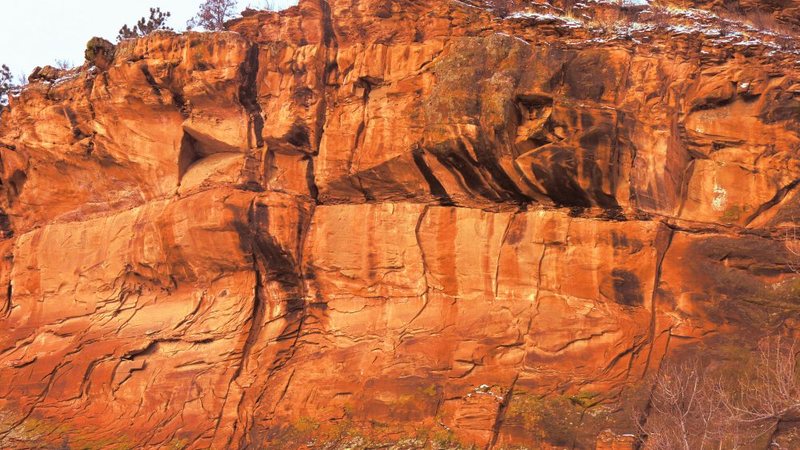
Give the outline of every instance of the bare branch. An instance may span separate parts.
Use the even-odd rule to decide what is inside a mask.
[[[186,24],[189,30],[199,27],[209,31],[222,30],[226,21],[234,17],[234,12],[237,5],[237,0],[206,0],[201,4],[197,15]]]
[[[646,448],[661,449],[675,449],[737,448],[754,442],[776,428],[783,421],[800,416],[800,379],[797,366],[798,343],[794,340],[789,341],[781,337],[772,337],[760,341],[753,364],[733,381],[726,381],[710,372],[697,360],[677,365],[667,362],[654,383],[649,413],[645,422],[640,425],[640,432],[646,439]]]

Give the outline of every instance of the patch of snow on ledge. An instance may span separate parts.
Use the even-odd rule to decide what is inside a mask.
[[[583,22],[574,18],[547,13],[539,13],[527,11],[520,11],[511,14],[506,18],[511,19],[515,19],[532,20],[538,23],[558,22],[562,22],[572,27],[582,26]]]
[[[641,6],[645,7],[650,5],[650,1],[648,0],[623,0],[622,2],[622,6],[625,7],[637,7]]]

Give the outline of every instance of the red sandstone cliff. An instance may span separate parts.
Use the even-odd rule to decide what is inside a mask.
[[[800,51],[780,36],[751,29],[700,10],[671,10],[656,23],[640,10],[612,11],[630,22],[600,24],[543,6],[501,18],[480,2],[425,0],[306,0],[285,12],[254,14],[231,23],[227,33],[162,33],[123,42],[93,66],[35,82],[14,99],[0,121],[1,182],[0,304],[0,446],[16,448],[296,448],[312,443],[333,448],[383,443],[400,448],[475,446],[482,448],[592,447],[600,431],[635,432],[629,410],[647,401],[645,377],[658,370],[664,355],[696,350],[709,358],[723,358],[720,345],[747,346],[763,335],[790,327],[799,305],[795,258],[784,240],[800,212]],[[798,2],[775,7],[775,15],[791,28]]]

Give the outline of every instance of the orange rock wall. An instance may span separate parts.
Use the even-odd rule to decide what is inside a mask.
[[[298,448],[311,442],[399,442],[503,448],[518,445],[591,448],[600,431],[635,432],[628,409],[646,399],[644,380],[669,352],[701,347],[724,335],[751,341],[786,322],[796,309],[795,257],[783,242],[798,210],[800,127],[800,70],[791,54],[705,42],[698,36],[654,35],[645,43],[622,39],[594,43],[580,30],[566,31],[493,16],[489,10],[454,1],[303,0],[296,9],[245,16],[220,33],[161,33],[120,43],[108,69],[85,67],[60,80],[34,83],[12,99],[0,122],[2,236],[0,247],[0,444],[10,448],[62,445],[73,448]]]

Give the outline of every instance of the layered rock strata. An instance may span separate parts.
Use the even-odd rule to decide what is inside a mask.
[[[800,52],[765,39],[708,33],[708,27],[634,25],[600,32],[574,18],[525,11],[502,19],[484,4],[453,1],[304,0],[285,12],[252,14],[231,23],[226,33],[160,33],[118,44],[107,67],[84,67],[58,79],[38,80],[13,99],[0,120],[1,195],[0,286],[0,443],[10,448],[299,448],[311,445],[476,446],[499,449],[517,445],[592,448],[600,431],[635,432],[631,411],[647,401],[648,380],[668,354],[746,344],[776,330],[793,330],[798,304],[796,217],[800,212]],[[711,12],[685,10],[713,24]]]

